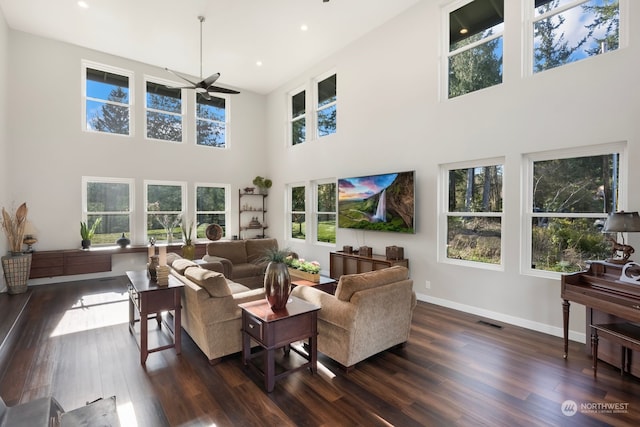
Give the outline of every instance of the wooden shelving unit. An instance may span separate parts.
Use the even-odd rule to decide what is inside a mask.
[[[266,200],[267,194],[251,193],[246,193],[239,189],[238,207],[239,211],[238,216],[239,233],[238,234],[240,239],[245,239],[249,237],[265,237],[265,230],[269,227],[265,224],[266,212]]]

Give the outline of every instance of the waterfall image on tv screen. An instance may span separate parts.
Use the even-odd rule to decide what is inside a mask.
[[[349,178],[342,178],[338,180],[338,227],[343,228],[350,228],[366,230],[414,233],[414,171],[374,175]]]

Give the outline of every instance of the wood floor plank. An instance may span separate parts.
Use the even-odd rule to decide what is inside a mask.
[[[127,316],[126,277],[41,286],[33,289],[24,313],[26,317],[25,328],[15,340],[0,385],[0,394],[10,406],[53,394],[66,410],[73,409],[99,397],[116,396],[120,417],[139,427],[168,425],[181,427],[212,426],[403,426],[635,426],[640,418],[640,379],[627,375],[621,377],[618,369],[600,362],[597,380],[592,377],[591,360],[583,344],[570,342],[569,359],[562,359],[562,339],[468,314],[420,302],[415,309],[409,342],[406,346],[389,350],[360,363],[349,373],[320,353],[318,373],[301,370],[278,381],[272,394],[264,392],[262,378],[243,366],[239,355],[230,355],[213,367],[188,335],[182,330],[182,354],[177,356],[172,349],[150,354],[145,366],[140,365],[137,341],[128,331]],[[562,414],[564,401],[575,401],[578,413],[570,417]],[[627,405],[624,411],[597,410],[597,404]]]

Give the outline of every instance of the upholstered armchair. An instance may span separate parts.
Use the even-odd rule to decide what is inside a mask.
[[[412,287],[414,282],[408,276],[409,270],[402,265],[360,274],[344,275],[340,278],[334,296],[312,287],[298,286],[293,290],[292,294],[322,307],[318,314],[318,350],[349,370],[357,363],[373,355],[390,348],[408,342],[413,310],[416,304],[416,297]]]

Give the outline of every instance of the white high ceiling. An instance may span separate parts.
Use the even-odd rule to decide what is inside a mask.
[[[11,29],[17,30],[73,44],[161,67],[165,67],[197,77],[200,75],[200,25],[197,16],[205,16],[203,27],[203,77],[220,71],[219,85],[254,91],[263,94],[268,93],[314,64],[392,18],[421,0],[331,0],[325,4],[322,0],[84,0],[89,8],[79,8],[77,0],[0,0],[0,6]],[[302,24],[309,26],[307,32],[300,29]],[[261,61],[263,66],[256,66],[257,61]]]

